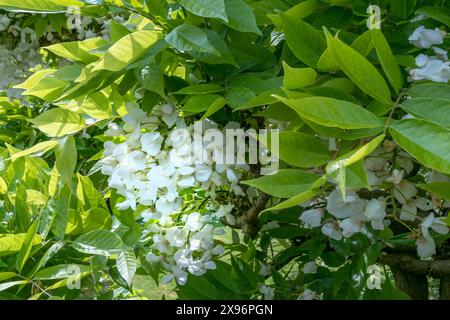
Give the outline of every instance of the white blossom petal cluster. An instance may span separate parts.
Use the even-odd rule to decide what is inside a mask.
[[[421,49],[428,49],[433,48],[434,54],[432,57],[422,53],[416,57],[416,62],[417,68],[410,70],[410,79],[414,81],[423,80],[428,80],[441,83],[447,83],[450,79],[450,62],[448,59],[448,55],[447,51],[437,46],[442,45],[447,34],[446,32],[438,28],[434,29],[427,29],[423,26],[419,26],[411,35],[409,38],[410,43]]]
[[[12,88],[15,85],[25,80],[30,73],[30,69],[32,69],[39,65],[43,64],[41,57],[38,51],[39,47],[35,31],[29,27],[23,28],[19,22],[23,14],[8,13],[0,15],[0,30],[2,33],[3,40],[0,44],[0,67],[2,71],[0,74],[0,92],[5,92],[10,99],[21,99],[21,90]],[[13,43],[9,43],[12,39],[14,39]],[[5,39],[9,37],[9,40]]]
[[[215,245],[215,235],[224,233],[223,229],[214,227],[210,222],[212,218],[208,215],[202,215],[198,212],[194,212],[183,216],[184,225],[180,226],[162,227],[155,223],[151,226],[153,244],[151,250],[147,256],[148,262],[160,264],[169,273],[163,277],[162,282],[165,283],[174,280],[181,285],[185,284],[188,277],[188,273],[198,276],[205,274],[207,270],[217,268],[212,258],[223,253],[225,249],[220,245]]]
[[[415,184],[404,178],[414,169],[411,157],[405,152],[389,141],[385,141],[382,147],[377,148],[370,156],[365,159],[365,168],[368,174],[368,180],[373,189],[377,189],[384,192],[386,185],[391,192],[391,201],[395,201],[397,218],[407,223],[419,223],[419,227],[415,233],[418,255],[425,258],[434,255],[436,251],[435,243],[429,231],[430,229],[437,233],[446,234],[450,231],[439,215],[443,214],[446,208],[450,207],[450,201],[439,201],[420,196]],[[372,230],[384,230],[390,223],[386,213],[387,199],[382,197],[367,200],[360,198],[356,191],[348,189],[344,198],[339,189],[335,189],[326,197],[326,208],[321,207],[317,201],[308,204],[311,208],[301,212],[300,220],[306,228],[320,228],[323,234],[337,241],[350,237],[357,233],[367,234],[369,224]],[[430,171],[426,176],[428,182],[450,182],[450,178],[435,171]],[[310,265],[305,266],[305,273],[313,269]],[[395,157],[396,169],[392,169],[392,161]],[[331,214],[331,218],[325,219],[325,212]],[[393,152],[397,147],[396,154]]]
[[[154,107],[150,115],[141,110],[137,103],[128,103],[127,108],[128,113],[123,117],[123,126],[111,122],[105,135],[113,137],[115,141],[107,141],[105,145],[104,158],[100,161],[102,174],[109,176],[109,187],[115,190],[124,200],[116,204],[119,210],[146,208],[139,212],[144,221],[150,225],[148,231],[152,238],[152,243],[148,257],[150,262],[160,262],[170,274],[164,278],[168,281],[174,279],[180,284],[185,284],[188,272],[194,275],[204,274],[206,270],[215,268],[215,264],[211,261],[212,256],[223,253],[223,248],[214,246],[214,235],[224,232],[210,223],[224,217],[229,224],[234,224],[235,220],[231,212],[234,206],[225,204],[219,207],[213,215],[201,215],[197,212],[182,216],[181,220],[175,221],[174,214],[180,214],[183,203],[183,190],[202,190],[213,199],[217,190],[227,185],[235,194],[244,195],[238,183],[245,165],[238,166],[216,163],[214,155],[217,150],[209,144],[209,140],[203,140],[200,150],[202,162],[198,161],[199,154],[194,154],[195,144],[193,126],[186,126],[173,105],[169,104]]]

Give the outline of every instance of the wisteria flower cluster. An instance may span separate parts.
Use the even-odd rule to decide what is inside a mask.
[[[447,83],[450,79],[450,62],[448,59],[448,52],[438,46],[443,44],[447,34],[448,33],[438,28],[434,29],[427,29],[422,25],[417,28],[411,35],[409,38],[410,43],[418,48],[425,49],[432,49],[435,55],[431,56],[422,53],[416,57],[416,62],[417,68],[410,70],[410,74],[411,80],[417,81],[420,80],[430,80],[434,82]]]
[[[174,277],[181,284],[185,283],[187,278],[186,270],[195,275],[200,275],[215,266],[210,257],[223,253],[223,247],[214,246],[214,235],[223,233],[222,229],[215,227],[210,223],[223,217],[232,225],[235,219],[230,213],[233,205],[221,205],[213,215],[200,215],[197,211],[184,216],[175,222],[174,214],[180,213],[183,203],[183,190],[198,188],[206,192],[208,196],[214,198],[216,190],[226,185],[237,195],[245,194],[238,183],[245,165],[239,166],[215,163],[216,144],[207,141],[200,148],[202,154],[194,154],[193,126],[187,126],[173,105],[169,104],[154,107],[150,116],[141,110],[137,104],[131,103],[127,106],[128,114],[123,117],[124,125],[110,124],[106,134],[117,139],[117,143],[108,140],[105,144],[104,157],[101,161],[101,172],[108,176],[109,187],[117,191],[125,199],[116,205],[119,210],[131,209],[135,212],[139,205],[146,208],[140,212],[142,218],[149,223],[148,233],[153,233],[151,251],[148,256],[150,262],[159,261],[173,275],[164,279],[169,280]],[[201,164],[197,156],[203,156]],[[215,125],[210,121],[209,126]]]

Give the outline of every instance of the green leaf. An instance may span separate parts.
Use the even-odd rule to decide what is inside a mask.
[[[438,97],[434,98],[418,98],[408,99],[401,104],[402,109],[413,115],[417,117],[423,118],[430,121],[435,123],[446,127],[450,127],[450,99],[440,99]]]
[[[72,264],[60,264],[58,265],[52,266],[41,270],[34,275],[33,280],[46,280],[65,279],[70,277],[74,275],[74,270],[80,270],[80,273],[89,272],[92,270],[92,267],[88,265]]]
[[[5,195],[8,190],[8,186],[5,181],[1,176],[0,179],[0,195]]]
[[[241,183],[252,186],[270,195],[285,198],[290,198],[309,189],[318,178],[315,174],[310,173],[306,171],[295,169],[280,169],[276,174],[272,175],[263,176],[256,179],[241,182]]]
[[[20,285],[26,284],[30,281],[28,280],[18,280],[20,281],[16,281],[4,283],[0,284],[0,292],[8,289],[15,286]]]
[[[23,267],[28,259],[30,255],[34,240],[39,224],[39,219],[36,219],[31,225],[25,236],[22,246],[18,254],[16,261],[16,269],[19,273],[21,272]]]
[[[412,97],[423,98],[429,98],[450,99],[450,85],[439,83],[424,83],[426,84],[421,84],[413,86],[408,90],[408,95]]]
[[[224,91],[224,90],[220,85],[210,84],[197,84],[199,85],[194,85],[186,87],[183,88],[173,93],[174,94],[186,95],[195,94],[201,94],[216,93]]]
[[[328,164],[326,170],[328,174],[333,173],[337,170],[341,168],[350,166],[356,163],[365,158],[369,155],[383,142],[385,138],[385,134],[381,134],[381,135],[372,140],[364,145],[341,156],[336,159]]]
[[[293,207],[303,203],[315,197],[321,191],[314,189],[309,189],[297,195],[270,208],[263,210],[262,213],[264,212],[271,211],[277,211]]]
[[[16,232],[27,232],[29,228],[31,219],[30,213],[31,209],[27,204],[27,193],[25,187],[20,182],[16,187],[16,193],[14,211],[15,215],[14,216]]]
[[[205,30],[195,26],[188,24],[182,24],[174,29],[166,36],[166,40],[171,46],[180,51],[193,51],[210,53],[218,56],[222,55],[211,44],[208,39],[208,35],[206,34]]]
[[[13,272],[0,272],[0,281],[3,281],[14,277],[18,275],[17,274]]]
[[[103,196],[97,189],[92,182],[90,178],[86,176],[82,176],[81,174],[77,173],[78,183],[77,182],[76,194],[78,199],[81,203],[86,209],[97,208],[102,208],[106,210],[108,209],[105,201]]]
[[[339,67],[361,90],[381,102],[391,104],[391,94],[389,88],[381,75],[375,67],[358,52],[338,39],[331,37],[331,35],[327,34],[327,39],[328,47],[333,58]]]
[[[89,116],[98,120],[108,119],[112,117],[112,109],[111,102],[105,94],[105,93],[101,91],[97,91],[80,97],[73,100],[67,105],[67,109],[79,113],[89,115]]]
[[[417,3],[417,0],[391,0],[389,1],[391,9],[391,13],[395,16],[399,17],[405,20],[413,13]]]
[[[61,176],[67,181],[70,182],[73,173],[76,167],[77,161],[77,150],[75,140],[72,136],[67,136],[62,138],[59,142],[57,147],[55,151],[56,163],[56,167]]]
[[[371,190],[371,188],[369,184],[366,170],[364,166],[364,161],[361,160],[347,167],[345,175],[346,179],[345,183],[346,187],[351,189],[358,190],[364,188]]]
[[[404,149],[424,165],[428,167],[450,175],[450,130],[444,127],[439,126],[425,120],[415,119],[406,119],[393,123],[389,129],[395,141]]]
[[[79,114],[63,109],[59,108],[55,108],[47,111],[41,114],[37,117],[33,119],[29,120],[35,126],[41,131],[47,135],[51,137],[60,137],[68,134],[72,134],[79,131],[85,127],[85,122]]]
[[[279,132],[279,158],[291,165],[304,168],[316,167],[325,164],[330,158],[330,154],[328,148],[321,140],[306,134],[298,132]]]
[[[204,29],[204,31],[207,35],[208,40],[216,52],[220,53],[220,55],[213,53],[206,52],[192,51],[188,52],[191,56],[200,61],[205,62],[212,65],[221,64],[229,64],[237,67],[238,65],[231,52],[224,40],[219,34],[213,31],[208,29]]]
[[[79,251],[87,254],[104,255],[108,256],[109,255],[119,254],[123,250],[124,245],[120,237],[114,233],[108,230],[94,230],[82,235],[75,240],[72,245],[75,249]]]
[[[224,0],[180,0],[180,4],[187,10],[198,16],[209,18],[217,18],[222,20],[228,23],[228,18],[225,11],[225,5]]]
[[[287,44],[297,58],[309,66],[315,68],[321,56],[326,48],[326,41],[321,33],[313,27],[304,21],[295,17],[292,17],[285,14],[280,15],[282,22]]]
[[[317,78],[317,74],[314,69],[310,68],[293,68],[283,61],[284,75],[284,84],[283,84],[286,89],[291,90],[299,89],[310,86],[314,84]]]
[[[43,153],[50,150],[54,148],[58,145],[58,141],[52,140],[48,141],[41,142],[25,150],[21,151],[18,152],[11,155],[11,160],[14,161],[22,157],[38,153]]]
[[[103,208],[92,208],[82,213],[81,212],[82,228],[83,232],[88,232],[93,230],[106,229],[110,229],[112,222],[111,216],[108,211]]]
[[[212,115],[221,109],[225,106],[227,102],[225,98],[221,97],[214,100],[214,101],[208,108],[201,118],[201,120],[203,120]]]
[[[219,105],[223,103],[224,98],[219,95],[215,94],[202,94],[198,95],[194,95],[190,96],[186,103],[182,108],[183,111],[194,114],[203,112],[207,110],[212,106],[217,103]]]
[[[20,251],[27,235],[26,233],[21,233],[17,234],[12,234],[0,235],[0,257],[16,253]],[[33,246],[42,242],[42,239],[40,235],[35,235],[32,242]]]
[[[139,30],[123,37],[107,50],[100,60],[95,63],[91,73],[99,70],[120,71],[143,56],[158,40],[158,34],[152,30]]]
[[[418,14],[422,14],[428,17],[430,17],[438,21],[443,23],[448,27],[450,28],[450,10],[448,7],[442,6],[434,6],[436,7],[428,6],[424,6],[419,8],[416,12]]]
[[[233,87],[227,90],[227,102],[230,107],[236,110],[240,109],[244,109],[247,108],[248,104],[256,97],[253,91],[245,87]]]
[[[370,32],[372,39],[373,44],[377,53],[378,58],[387,77],[389,81],[394,89],[397,94],[403,86],[403,78],[399,67],[395,57],[394,56],[388,42],[380,29],[371,29]]]
[[[125,280],[127,283],[129,288],[131,288],[133,279],[137,269],[137,261],[134,252],[131,250],[127,250],[119,253],[116,260],[117,268],[120,274]]]
[[[310,97],[299,99],[288,99],[277,96],[278,99],[296,111],[300,117],[327,127],[337,127],[343,129],[352,129],[375,128],[381,126],[381,122],[375,115],[363,108],[351,102],[322,97]]]
[[[75,41],[65,42],[59,43],[42,48],[50,51],[60,57],[65,58],[69,60],[77,62],[81,62],[87,64],[94,62],[99,59],[99,54],[96,54],[89,52],[107,44],[108,42],[102,38],[93,38],[80,41]]]
[[[441,199],[450,201],[450,182],[434,182],[432,183],[422,184],[418,184],[417,187],[426,191],[434,194]]]
[[[259,35],[263,35],[256,24],[256,19],[251,7],[250,7],[242,0],[225,0],[225,9],[226,15],[229,20],[227,24],[230,27],[236,30],[243,32],[248,32],[255,33]]]
[[[56,235],[59,239],[64,239],[67,227],[69,216],[70,205],[71,191],[71,186],[68,184],[64,184],[64,185],[59,192],[55,200],[55,206],[54,227],[54,231]]]
[[[160,68],[158,64],[154,63],[150,63],[150,64],[146,66],[141,69],[135,69],[135,74],[138,81],[145,89],[158,94],[163,97],[165,96],[164,89],[164,75]]]
[[[131,33],[130,32],[124,25],[123,25],[117,22],[113,19],[111,19],[110,22],[110,33],[111,39],[113,42],[117,42],[118,41],[125,36]]]
[[[0,0],[0,7],[4,8],[5,10],[23,12],[28,12],[51,13],[65,13],[68,7],[74,5],[74,6],[83,7],[84,3],[79,1],[73,0]]]

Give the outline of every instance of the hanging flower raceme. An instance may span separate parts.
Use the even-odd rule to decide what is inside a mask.
[[[127,105],[128,114],[123,117],[124,125],[110,124],[105,134],[115,139],[105,142],[104,158],[100,161],[102,174],[109,176],[108,184],[124,199],[117,204],[117,209],[122,210],[130,209],[134,211],[139,209],[141,217],[149,225],[148,232],[152,239],[152,243],[148,257],[149,262],[159,263],[171,274],[163,278],[168,281],[174,279],[180,284],[185,284],[188,272],[195,275],[200,275],[216,267],[210,258],[223,252],[223,248],[214,244],[214,236],[224,233],[222,229],[213,226],[222,216],[232,225],[235,219],[230,213],[233,207],[225,204],[217,208],[216,213],[209,215],[202,215],[197,212],[183,215],[181,219],[174,219],[174,215],[179,215],[183,204],[183,192],[188,189],[194,192],[199,188],[214,200],[216,191],[224,186],[230,186],[231,191],[237,194],[244,194],[238,185],[242,169],[247,169],[245,165],[238,166],[218,163],[214,155],[221,151],[218,145],[206,139],[201,141],[201,146],[196,145],[194,126],[187,126],[182,118],[178,118],[178,111],[170,104],[154,107],[151,115],[146,114],[134,102]],[[210,122],[203,125],[217,127],[214,123]]]

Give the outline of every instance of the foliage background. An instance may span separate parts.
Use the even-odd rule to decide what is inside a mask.
[[[79,1],[75,0],[0,0],[3,31],[1,35],[2,50],[6,50],[2,82],[4,94],[0,99],[0,157],[0,297],[4,299],[132,299],[146,298],[219,299],[400,299],[450,298],[450,263],[448,259],[448,215],[450,160],[450,86],[430,81],[412,82],[410,71],[417,67],[415,58],[421,51],[431,55],[433,49],[414,48],[407,38],[421,25],[446,30],[450,27],[450,7],[446,0],[380,0],[369,3],[381,7],[382,30],[367,30],[367,0],[248,0],[146,0]],[[135,210],[118,210],[115,205],[123,200],[100,171],[105,142],[115,140],[104,133],[111,122],[122,124],[131,102],[149,115],[156,106],[172,103],[188,124],[207,117],[224,127],[231,120],[246,128],[281,128],[280,155],[282,170],[276,176],[258,177],[258,167],[244,172],[241,179],[244,196],[235,195],[226,184],[219,188],[226,196],[212,200],[196,187],[182,194],[187,205],[180,214],[189,214],[211,200],[216,205],[232,203],[235,223],[222,219],[216,222],[227,231],[215,241],[226,249],[215,261],[216,268],[200,276],[189,275],[186,285],[159,283],[171,271],[146,259],[155,239],[147,235],[153,222],[142,219],[143,204]],[[321,209],[323,221],[343,223],[330,212],[330,195],[337,188],[341,194],[355,190],[366,202],[384,197],[385,222],[381,231],[370,225],[371,219],[356,222],[366,226],[340,239],[334,239],[320,228],[310,228],[298,218],[308,209]],[[382,176],[400,179],[373,181],[374,170],[368,167],[367,159],[388,157]],[[431,207],[422,210],[417,204],[414,221],[401,220],[403,206],[422,199],[431,203]],[[381,289],[367,288],[368,267],[376,265],[380,269]],[[416,244],[431,243],[437,248],[434,258],[416,253]],[[402,182],[416,190],[402,202],[394,194]],[[316,267],[312,273],[304,269],[312,261]],[[434,220],[425,228],[425,221],[431,212]],[[441,47],[446,51],[449,43],[447,36]],[[67,287],[81,280],[81,288]],[[200,210],[202,215],[212,214],[206,208]],[[76,265],[82,273],[69,272]],[[425,20],[413,19],[424,14]]]

